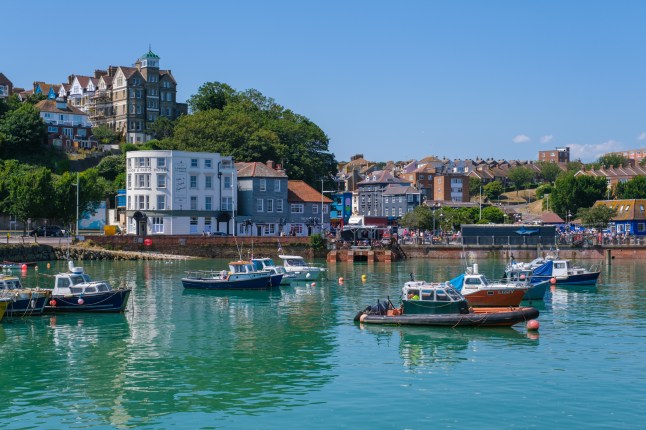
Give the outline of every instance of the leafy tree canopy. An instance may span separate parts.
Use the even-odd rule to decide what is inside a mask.
[[[40,146],[44,144],[46,136],[46,129],[39,112],[34,106],[28,103],[25,103],[16,109],[8,111],[0,121],[0,133],[3,137],[1,151],[5,156],[11,154],[26,154],[36,152]]]
[[[500,181],[496,180],[488,183],[483,187],[483,191],[489,200],[494,200],[500,196],[504,191],[503,185]]]
[[[482,184],[482,182],[480,178],[474,176],[470,176],[469,179],[469,195],[472,196],[478,196],[480,192],[480,188]]]
[[[576,214],[579,208],[589,208],[598,200],[605,196],[607,189],[606,179],[603,177],[596,177],[585,175],[574,176],[574,173],[570,172],[559,176],[556,181],[550,197],[550,205],[553,211],[565,219],[568,212]]]
[[[517,191],[529,185],[532,181],[534,177],[534,172],[528,168],[522,166],[518,166],[509,170],[508,175],[509,180],[513,183]]]
[[[498,207],[494,206],[489,206],[482,209],[482,221],[490,223],[503,223],[505,219],[505,212]]]
[[[595,164],[597,168],[601,168],[624,167],[628,165],[629,161],[621,154],[607,154],[599,158]]]
[[[580,218],[584,226],[598,229],[599,230],[605,229],[610,221],[616,216],[617,210],[601,204],[594,206],[591,208],[580,208],[577,212],[577,217]]]
[[[641,199],[646,198],[646,177],[642,176],[637,176],[632,179],[628,181],[619,183],[615,185],[614,192],[615,196],[619,199]]]
[[[96,140],[102,144],[107,145],[114,144],[118,143],[121,138],[119,134],[114,131],[110,128],[104,125],[100,125],[92,129],[92,133]]]
[[[539,162],[541,176],[545,182],[552,183],[556,180],[556,178],[562,171],[557,163],[546,162],[542,161],[544,162]]]
[[[319,127],[307,118],[284,108],[255,90],[237,92],[227,85],[215,82],[205,84],[189,101],[194,114],[182,117],[177,122],[172,139],[162,141],[162,145],[168,149],[217,152],[223,155],[233,156],[236,161],[260,161],[275,160],[285,167],[290,178],[303,180],[312,185],[322,178],[328,178],[336,174],[336,161],[328,149],[329,139]]]

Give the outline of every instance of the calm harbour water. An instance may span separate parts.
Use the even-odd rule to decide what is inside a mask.
[[[108,279],[114,285],[126,284],[134,289],[125,315],[62,315],[4,320],[0,325],[0,424],[5,429],[143,428],[147,429],[278,428],[426,429],[430,428],[535,429],[644,428],[646,417],[646,317],[641,307],[646,285],[646,268],[638,261],[616,261],[604,268],[598,287],[555,287],[547,301],[535,304],[541,311],[539,336],[528,334],[522,325],[507,329],[437,329],[406,327],[361,327],[351,321],[358,310],[388,296],[397,304],[401,285],[413,272],[418,280],[443,281],[460,273],[461,261],[402,261],[391,265],[343,264],[329,265],[328,281],[282,287],[272,292],[184,292],[180,280],[186,269],[224,268],[226,260],[172,262],[82,262],[87,272],[96,279]],[[38,277],[32,268],[23,281],[28,287],[51,282],[45,275],[66,269],[64,262],[53,262],[49,271],[42,262]],[[481,271],[491,277],[502,274],[503,261],[479,261]]]

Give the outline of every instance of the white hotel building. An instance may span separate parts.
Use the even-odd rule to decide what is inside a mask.
[[[236,203],[237,175],[232,157],[223,157],[216,153],[174,151],[169,150],[131,151],[127,153],[126,210],[127,234],[146,235],[162,234],[173,235],[183,235],[219,233],[233,234],[234,230]]]

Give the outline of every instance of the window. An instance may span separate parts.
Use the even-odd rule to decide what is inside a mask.
[[[139,188],[149,188],[150,186],[150,175],[146,174],[140,174],[136,175],[136,187]]]
[[[127,176],[127,189],[131,189],[132,188],[131,183],[131,176],[129,173]]]
[[[57,133],[58,131],[58,127],[54,126],[48,126],[48,133]]]
[[[274,179],[274,192],[280,192],[281,188],[281,184],[280,180],[276,179],[275,181]]]
[[[281,199],[277,199],[276,202],[276,212],[281,213],[283,212],[283,200]]]
[[[206,196],[205,199],[205,210],[210,211],[212,210],[212,197],[210,196]]]
[[[384,197],[384,203],[389,203],[389,197]]]
[[[212,168],[212,160],[210,159],[205,159],[204,162],[204,167],[206,168],[210,168],[208,169]]]
[[[232,197],[222,197],[221,202],[221,210],[226,211],[232,211],[233,209]]]
[[[264,210],[264,200],[262,199],[257,199],[256,211],[259,212],[263,212]]]
[[[323,208],[322,212],[324,213],[322,214],[327,214],[329,212],[329,208],[328,205],[324,205]]]
[[[198,167],[198,159],[191,159],[191,167]]]
[[[197,187],[197,176],[195,175],[191,175],[190,178],[190,188],[192,189],[196,189]]]
[[[232,182],[232,178],[228,176],[225,176],[224,179],[224,188],[227,189],[231,189]]]
[[[293,203],[295,204],[291,204],[291,213],[304,213],[304,206],[303,204],[299,204]]]
[[[312,214],[318,214],[319,210],[318,204],[314,203],[313,205],[312,203]]]
[[[291,228],[294,233],[298,235],[301,235],[303,232],[303,225],[301,224],[292,224]]]
[[[402,216],[403,214],[403,208],[400,207],[399,210],[399,216]]]
[[[213,177],[211,176],[206,176],[205,179],[205,188],[207,189],[211,189],[212,187]]]
[[[190,220],[190,228],[189,232],[192,233],[197,233],[198,219],[197,217],[191,217]]]
[[[259,184],[259,190],[262,191],[266,191],[266,179],[260,179]]]
[[[158,174],[157,177],[157,188],[166,188],[166,175],[164,174]]]
[[[646,232],[646,223],[638,223],[637,226],[637,231],[638,233],[642,233]]]
[[[273,212],[273,203],[274,203],[273,199],[268,199],[266,203],[267,208],[267,212]]]
[[[205,218],[204,219],[204,231],[210,233],[212,230],[212,219],[211,217],[207,217]]]
[[[73,135],[73,129],[71,128],[63,128],[63,134],[68,137],[72,137]]]
[[[191,196],[190,199],[190,209],[193,210],[197,210],[197,196]]]
[[[152,233],[163,233],[164,231],[164,226],[163,217],[152,217]]]
[[[157,202],[156,207],[157,205],[157,210],[165,210],[165,195],[157,195]]]

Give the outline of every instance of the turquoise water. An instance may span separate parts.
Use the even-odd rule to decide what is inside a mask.
[[[190,429],[239,428],[243,429],[330,428],[426,429],[430,428],[527,429],[644,428],[646,416],[646,318],[641,308],[646,282],[646,270],[638,261],[619,262],[603,269],[602,278],[597,288],[555,288],[546,302],[536,304],[541,311],[539,336],[528,334],[523,326],[506,329],[435,329],[408,327],[361,327],[351,321],[358,310],[384,297],[399,298],[399,287],[413,272],[418,279],[441,281],[457,275],[461,262],[451,261],[405,261],[389,265],[330,265],[329,281],[283,287],[271,292],[184,292],[179,280],[185,270],[207,268],[212,262],[82,262],[86,270],[95,277],[134,287],[128,311],[125,315],[62,315],[6,320],[0,323],[0,422],[3,429],[76,429],[95,428]],[[48,269],[30,270],[23,282],[30,286],[50,284],[48,275],[67,267],[61,262]],[[501,273],[502,261],[480,261],[480,270],[490,276]]]

